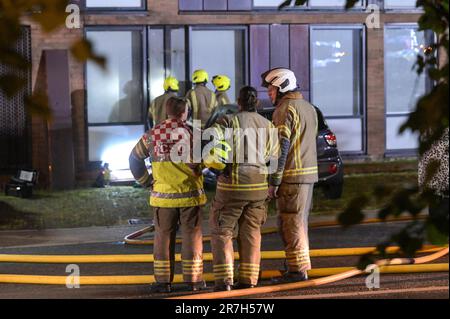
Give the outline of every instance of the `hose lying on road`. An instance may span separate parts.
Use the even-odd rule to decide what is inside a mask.
[[[135,276],[79,276],[79,285],[125,285],[150,284],[154,282],[154,275],[137,275]],[[74,281],[66,281],[76,279],[72,276],[52,276],[32,275],[0,274],[0,283],[21,284],[58,285],[74,284]],[[449,263],[439,264],[410,265],[402,266],[384,266],[380,268],[380,273],[413,273],[436,272],[449,272]],[[336,268],[324,268],[312,269],[307,273],[312,278],[327,276],[339,276],[348,272],[358,274],[361,272],[356,273],[353,267],[340,267]],[[217,295],[219,293],[203,294],[198,294],[190,297],[203,298],[223,298],[237,296],[236,293],[243,292],[245,296],[261,289],[267,289],[272,287],[257,288],[241,290],[236,290]],[[261,272],[261,279],[267,279],[281,275],[281,272],[277,270],[270,270]],[[214,276],[211,272],[204,274],[204,280],[210,282],[214,280]],[[175,275],[173,283],[183,283],[183,279],[182,275]],[[306,282],[298,284],[303,284],[313,282],[314,280]],[[319,280],[325,280],[329,277],[318,279]],[[274,290],[278,292],[283,290]],[[256,292],[260,294],[265,292]],[[296,287],[289,289],[296,289]]]
[[[323,285],[339,281],[365,273],[365,271],[353,268],[348,270],[335,274],[316,279],[300,282],[260,287],[248,289],[235,290],[222,292],[204,293],[172,298],[169,299],[214,299],[238,297],[261,294],[265,294],[304,288]],[[408,267],[418,266],[440,258],[448,254],[449,249],[448,247],[435,253],[423,257],[413,258],[400,258],[379,260],[374,264],[370,265],[365,269],[372,269],[376,267],[380,267],[380,271],[392,265],[411,265]]]
[[[135,238],[137,238],[145,234],[145,233],[154,232],[154,224],[132,233],[124,237],[124,241],[126,244],[137,245],[154,245],[154,240],[151,239],[147,240],[140,240]],[[375,218],[371,219],[366,219],[359,224],[369,224],[385,222],[398,222],[407,221],[427,219],[427,215],[420,215],[416,217],[407,216],[403,217],[389,218],[385,220]],[[310,228],[318,228],[339,226],[340,224],[334,221],[325,221],[321,222],[317,222],[308,224]],[[261,229],[261,235],[270,234],[278,232],[278,228],[274,227],[270,227]],[[204,236],[202,241],[211,241],[211,236]],[[181,238],[177,238],[176,241],[178,244],[182,242]]]
[[[56,263],[69,264],[73,263],[77,264],[88,263],[150,263],[154,262],[154,256],[150,254],[132,254],[110,255],[34,255],[0,254],[0,263],[47,263],[51,264]],[[328,257],[351,256],[358,256],[375,252],[376,247],[356,247],[354,248],[317,249],[310,250],[310,257]],[[286,259],[284,251],[261,251],[261,259],[267,260]],[[438,251],[443,247],[429,246],[424,246],[422,250],[418,251],[420,253],[429,253]],[[394,254],[399,252],[400,248],[396,246],[386,248],[387,254]],[[203,253],[203,261],[212,261],[212,253]],[[175,261],[181,261],[181,254],[175,254]],[[239,254],[235,251],[235,260],[239,260]]]

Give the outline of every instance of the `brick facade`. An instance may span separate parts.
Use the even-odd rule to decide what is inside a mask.
[[[258,12],[244,11],[222,12],[179,12],[178,0],[147,0],[148,11],[144,12],[123,13],[119,12],[99,13],[87,13],[82,18],[82,25],[90,26],[149,25],[228,25],[288,24],[297,25],[320,24],[365,24],[367,13],[357,12]],[[366,35],[367,57],[367,155],[373,159],[383,158],[385,153],[384,68],[383,57],[384,53],[383,30],[385,23],[413,23],[417,21],[420,13],[387,13],[381,12],[381,24],[380,29],[368,29]],[[85,104],[84,65],[69,56],[70,84],[72,103],[73,136],[76,171],[79,176],[85,175],[87,168],[87,146]],[[33,89],[39,85],[39,68],[43,50],[50,49],[68,49],[71,43],[84,34],[84,29],[69,29],[63,28],[51,34],[46,34],[36,25],[28,21],[24,21],[24,25],[30,25],[32,32],[32,67]],[[48,143],[46,135],[46,124],[38,119],[33,119],[32,124],[33,134],[33,166],[43,172],[48,171],[48,157],[45,153],[48,148]],[[219,0],[215,5],[219,7],[223,5]]]

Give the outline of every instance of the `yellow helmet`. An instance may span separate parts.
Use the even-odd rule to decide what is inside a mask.
[[[214,85],[218,91],[225,91],[229,89],[231,85],[231,81],[230,78],[225,75],[217,75],[212,78],[212,81]]]
[[[194,84],[198,83],[202,83],[210,81],[209,80],[209,76],[207,72],[205,70],[201,69],[194,71],[194,72],[192,76],[192,80]]]
[[[175,77],[169,76],[164,81],[164,90],[167,91],[170,89],[170,90],[174,91],[178,91],[179,89],[179,83],[177,79]]]
[[[205,160],[204,161],[205,166],[208,168],[213,169],[219,171],[223,171],[226,167],[227,162],[228,164],[229,158],[229,154],[231,150],[231,146],[225,141],[220,141],[212,148],[209,154]]]

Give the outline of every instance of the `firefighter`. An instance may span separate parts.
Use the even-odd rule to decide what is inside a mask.
[[[172,97],[176,97],[179,90],[179,82],[175,77],[169,76],[164,81],[163,85],[165,93],[162,95],[155,98],[152,102],[148,110],[149,123],[149,127],[153,127],[167,119],[166,108],[166,104],[168,100]]]
[[[216,89],[216,98],[218,102],[218,106],[222,106],[224,105],[231,104],[231,102],[227,94],[227,92],[230,88],[231,86],[231,82],[230,78],[224,75],[217,75],[212,78],[212,81]]]
[[[192,76],[192,81],[194,84],[194,88],[188,91],[186,97],[189,102],[191,116],[192,120],[201,120],[201,128],[204,128],[204,126],[216,107],[217,107],[217,99],[215,93],[208,89],[206,86],[209,80],[209,74],[204,70],[195,70]]]
[[[274,278],[274,282],[287,282],[308,280],[307,270],[311,269],[311,265],[309,253],[308,224],[309,213],[311,208],[314,183],[318,182],[318,175],[316,141],[318,125],[317,114],[314,107],[304,99],[298,89],[296,77],[291,70],[283,68],[276,68],[262,74],[263,86],[268,88],[268,96],[276,107],[273,116],[273,123],[278,129],[281,153],[278,162],[278,168],[276,173],[270,176],[269,198],[276,198],[279,229],[284,245],[286,255],[287,271],[279,278]]]
[[[180,224],[182,235],[182,261],[183,279],[190,287],[193,292],[204,287],[203,274],[201,217],[201,207],[207,201],[203,187],[203,178],[200,165],[191,163],[190,159],[192,147],[192,132],[186,124],[188,109],[185,100],[172,96],[168,101],[166,107],[168,119],[146,132],[134,148],[130,156],[130,166],[132,174],[139,183],[145,187],[152,187],[150,197],[150,204],[154,209],[155,238],[154,245],[154,272],[156,283],[152,287],[152,292],[170,292],[174,274],[175,258],[175,245],[177,225]],[[145,158],[150,158],[152,162],[153,182],[146,168],[144,162]]]
[[[234,229],[238,225],[238,246],[240,259],[238,284],[234,288],[251,288],[257,285],[260,267],[261,226],[266,222],[267,212],[268,184],[267,178],[268,170],[266,164],[276,147],[273,136],[277,137],[272,123],[256,112],[257,101],[257,91],[252,87],[245,87],[240,90],[238,101],[239,109],[238,114],[221,117],[213,127],[217,132],[219,139],[226,139],[224,133],[226,129],[232,128],[234,132],[232,140],[229,144],[233,145],[233,152],[223,173],[218,177],[215,197],[211,205],[210,216],[211,241],[213,256],[213,268],[216,291],[227,291],[233,289],[234,279],[234,267],[233,236]],[[229,154],[229,149],[224,149],[222,141],[214,149],[214,153],[219,147],[219,154]],[[253,132],[254,138],[252,142],[247,135],[243,136],[240,133],[244,130]],[[262,160],[250,160],[251,154],[262,154]],[[204,165],[209,166],[206,159]],[[261,137],[263,142],[259,143]],[[276,155],[272,156],[276,159]]]

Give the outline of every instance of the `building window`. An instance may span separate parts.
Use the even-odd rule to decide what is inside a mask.
[[[414,110],[418,99],[426,93],[430,83],[424,72],[419,76],[413,68],[419,54],[423,53],[424,49],[428,47],[428,42],[426,34],[422,31],[418,31],[417,25],[389,25],[385,27],[385,83],[386,105],[386,150],[416,149],[418,146],[418,139],[416,134],[412,134],[408,131],[404,132],[401,136],[398,132],[400,127],[406,120],[412,110]]]
[[[87,115],[89,143],[89,161],[96,161],[109,162],[113,169],[128,168],[128,156],[131,149],[144,131],[143,119],[145,112],[143,93],[143,75],[142,71],[143,59],[142,29],[128,30],[105,30],[90,28],[86,32],[86,36],[93,44],[96,51],[107,58],[107,67],[105,71],[92,62],[87,62],[86,69],[87,104]]]
[[[247,83],[246,64],[246,55],[247,32],[246,28],[240,27],[231,27],[227,29],[226,27],[214,28],[195,27],[192,30],[190,38],[190,69],[191,73],[197,69],[204,69],[208,72],[210,77],[221,74],[226,75],[231,79],[231,87],[228,93],[229,97],[232,102],[236,101],[238,95],[239,89]],[[209,88],[214,91],[210,78]]]
[[[108,10],[145,10],[146,6],[146,0],[84,0],[84,5],[87,10],[103,10],[101,11]]]
[[[172,76],[178,79],[180,88],[179,94],[183,95],[187,90],[186,63],[186,44],[185,27],[152,27],[149,28],[148,35],[149,65],[149,72],[148,77],[149,85],[150,101],[164,93],[163,82],[166,77]]]
[[[294,5],[296,1],[292,1],[291,6],[295,8],[310,9],[343,9],[346,3],[346,0],[309,0],[304,5],[300,7]],[[284,1],[277,0],[253,0],[253,8],[276,8]],[[354,8],[361,8],[366,1],[359,1],[355,4]]]
[[[364,67],[364,59],[363,42],[364,32],[362,26],[313,26],[310,31],[311,69],[311,100],[314,105],[321,109],[328,123],[337,136],[340,150],[346,152],[363,152],[365,148],[363,135],[364,129],[364,77],[363,73]]]
[[[412,10],[416,9],[416,0],[384,0],[384,8],[387,9],[407,9]]]

